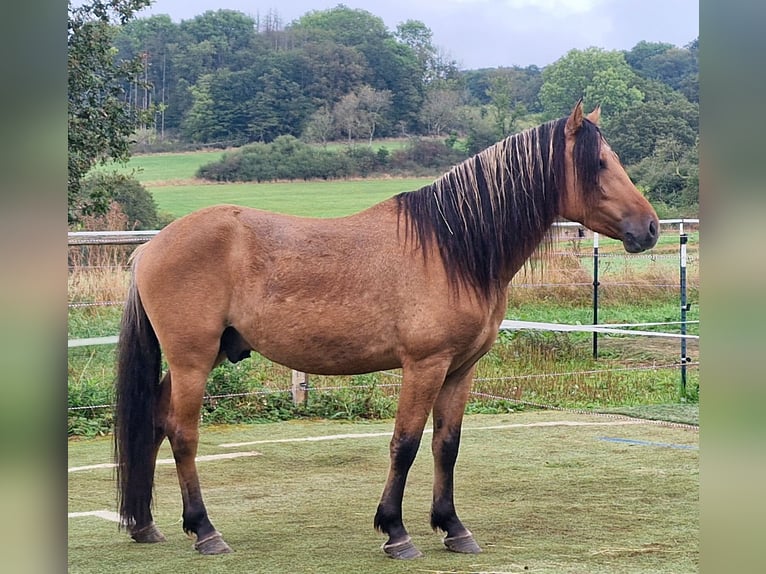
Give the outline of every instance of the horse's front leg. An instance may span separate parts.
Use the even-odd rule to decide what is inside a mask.
[[[403,523],[402,508],[403,495],[408,473],[418,451],[424,427],[436,397],[445,377],[447,366],[444,361],[432,361],[427,364],[420,363],[403,369],[403,381],[397,411],[394,431],[390,444],[390,467],[387,481],[374,520],[375,528],[388,535],[388,541],[383,545],[383,549],[388,556],[399,559],[412,559],[423,555],[412,542]]]
[[[181,372],[177,369],[173,369],[173,384],[171,390],[171,402],[166,431],[173,452],[183,503],[183,530],[189,534],[196,535],[197,540],[193,547],[203,554],[219,554],[231,552],[230,548],[216,530],[209,519],[202,497],[195,460],[199,437],[198,425],[207,373],[203,370]]]
[[[475,369],[475,365],[464,372],[451,375],[447,378],[434,404],[433,415],[434,432],[432,442],[432,450],[434,458],[434,475],[433,500],[431,514],[431,526],[446,533],[444,543],[448,550],[464,553],[480,553],[481,549],[475,541],[471,533],[462,523],[458,517],[455,509],[453,492],[454,486],[454,468],[458,454],[463,416]]]

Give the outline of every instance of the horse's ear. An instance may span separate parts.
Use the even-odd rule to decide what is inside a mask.
[[[568,135],[575,135],[582,125],[584,117],[583,114],[583,109],[582,98],[580,98],[574,108],[567,120],[565,130]]]
[[[585,117],[594,124],[598,125],[600,119],[601,111],[601,106],[600,104],[595,107],[593,111]]]

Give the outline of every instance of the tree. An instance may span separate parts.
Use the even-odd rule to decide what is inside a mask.
[[[391,36],[382,18],[378,17],[363,9],[353,9],[340,4],[333,8],[321,11],[311,11],[302,16],[291,25],[291,29],[302,33],[311,41],[331,40],[341,45],[360,48],[365,55],[369,49],[380,44],[382,40]]]
[[[358,94],[360,126],[366,133],[369,137],[369,144],[372,145],[372,141],[377,127],[382,120],[385,113],[391,105],[391,92],[387,90],[376,90],[368,85],[364,85],[359,89]]]
[[[359,89],[346,95],[333,107],[332,114],[334,124],[338,130],[345,135],[349,146],[351,146],[354,139],[359,136],[364,136],[368,138],[371,146],[377,126],[382,120],[386,110],[391,106],[391,92],[377,90],[368,85],[364,85]]]
[[[547,117],[554,118],[568,114],[575,102],[584,97],[585,105],[589,109],[601,104],[605,115],[626,109],[643,98],[643,94],[636,86],[638,78],[626,61],[623,52],[607,51],[596,47],[583,50],[574,49],[558,60],[544,69],[542,73],[543,81],[539,94],[539,98]]]
[[[457,75],[457,65],[455,61],[450,59],[432,43],[432,32],[423,22],[416,20],[408,20],[398,25],[395,34],[396,40],[412,49],[422,70],[422,80],[426,85],[438,80],[445,80],[453,78]]]
[[[523,104],[529,112],[542,112],[538,98],[539,91],[542,84],[542,77],[541,70],[536,66],[532,65],[524,68],[516,66],[510,67],[488,68],[463,71],[459,77],[464,83],[468,98],[473,105],[483,105],[491,103],[488,91],[497,77],[505,78],[511,101],[514,107],[519,104]]]
[[[643,100],[644,95],[635,85],[635,79],[628,75],[624,74],[623,70],[613,67],[596,71],[593,75],[592,82],[585,88],[584,99],[595,105],[599,105],[609,114],[613,114],[629,108]]]
[[[446,131],[455,128],[458,118],[459,108],[461,104],[461,95],[456,89],[452,89],[445,87],[429,87],[426,93],[426,97],[420,112],[420,121],[425,127],[428,134],[436,136],[440,135]]]
[[[230,134],[225,126],[222,126],[217,116],[217,105],[212,94],[212,90],[216,77],[212,74],[208,74],[201,77],[195,85],[190,88],[193,103],[187,113],[181,126],[184,136],[194,142],[208,142],[228,138]]]
[[[333,116],[335,123],[340,131],[346,135],[348,144],[351,147],[353,139],[359,134],[359,99],[358,95],[352,92],[344,96],[333,108]]]
[[[336,131],[336,129],[331,110],[326,106],[322,106],[311,115],[305,127],[303,135],[305,139],[311,142],[319,142],[326,148],[328,142],[332,137]]]
[[[257,78],[254,95],[247,103],[247,113],[249,117],[248,131],[251,140],[270,142],[281,135],[299,136],[302,131],[305,123],[311,112],[311,107],[308,99],[302,92],[298,84],[285,77],[280,69],[275,68]]]
[[[294,22],[289,30],[305,42],[315,42],[330,41],[357,50],[363,57],[365,64],[361,82],[377,90],[389,90],[392,94],[392,104],[389,109],[388,125],[392,126],[400,122],[411,125],[416,123],[419,110],[423,100],[423,72],[415,52],[411,47],[400,42],[389,32],[382,18],[360,9],[352,9],[341,4],[332,9],[309,12]]]
[[[151,120],[126,102],[124,86],[140,81],[142,69],[142,59],[117,60],[112,43],[116,26],[126,24],[136,12],[151,4],[151,0],[91,0],[74,9],[70,3],[68,12],[68,222],[75,225],[83,215],[106,211],[110,198],[102,193],[83,193],[81,180],[94,165],[112,160],[125,162],[130,156],[130,136],[141,122]]]
[[[363,84],[364,78],[368,72],[366,59],[356,48],[345,46],[329,41],[309,42],[301,47],[300,56],[305,60],[305,64],[301,70],[305,87],[305,94],[330,106],[339,100],[343,95],[352,91]]]
[[[699,179],[698,140],[691,146],[685,145],[670,136],[658,141],[652,154],[627,170],[637,184],[645,189],[647,198],[660,209],[671,208],[675,215],[687,215],[697,212],[699,197]]]
[[[198,44],[207,41],[212,47],[213,65],[217,68],[226,68],[237,70],[246,67],[248,63],[248,51],[255,36],[256,21],[252,18],[241,12],[225,9],[220,9],[216,11],[210,10],[189,20],[184,20],[180,25],[180,31],[187,39],[190,44]]]
[[[173,50],[179,43],[179,26],[173,22],[169,15],[156,15],[151,17],[134,19],[118,29],[115,36],[114,45],[118,51],[118,58],[125,59],[144,58],[144,77],[147,83],[143,93],[136,93],[134,89],[130,98],[134,105],[140,105],[142,99],[148,104],[155,104],[155,129],[163,139],[165,128],[174,128],[178,126],[181,116],[178,95],[178,79],[173,57]]]
[[[610,117],[605,118],[605,131],[609,138],[610,144],[626,165],[634,164],[653,154],[659,140],[671,138],[679,144],[688,148],[694,145],[698,134],[698,106],[689,102],[677,92],[675,97],[667,101],[657,100],[638,103]]]
[[[524,104],[513,99],[512,83],[509,76],[502,74],[491,76],[490,85],[487,89],[491,114],[494,122],[495,136],[497,140],[502,139],[515,132],[518,131],[518,120],[528,112]]]
[[[648,61],[650,61],[655,57],[663,54],[669,50],[674,48],[673,44],[662,42],[650,42],[641,40],[630,51],[625,52],[625,60],[631,67],[640,73],[646,70]]]
[[[625,54],[626,61],[643,78],[660,81],[671,88],[680,92],[691,102],[699,103],[699,70],[698,59],[699,43],[697,38],[682,48],[677,47],[667,43],[656,43],[641,41]]]

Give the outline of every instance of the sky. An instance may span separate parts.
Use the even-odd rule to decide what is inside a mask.
[[[365,10],[383,19],[389,30],[394,31],[399,23],[409,20],[420,20],[433,32],[433,44],[462,69],[508,66],[548,65],[563,56],[571,49],[583,49],[593,46],[610,50],[629,50],[640,41],[665,42],[681,47],[695,39],[699,33],[699,0],[344,0],[343,4],[350,8]],[[153,4],[139,13],[139,17],[166,13],[176,22],[192,18],[208,10],[231,9],[253,16],[275,11],[286,25],[309,11],[329,9],[340,4],[339,0],[155,0]]]

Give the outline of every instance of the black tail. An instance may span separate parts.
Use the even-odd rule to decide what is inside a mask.
[[[151,519],[150,509],[152,501],[155,463],[155,405],[160,391],[161,357],[160,346],[153,328],[146,314],[134,281],[132,280],[122,318],[118,345],[117,376],[115,387],[115,411],[114,456],[117,470],[118,502],[121,519],[120,526],[146,525]]]

